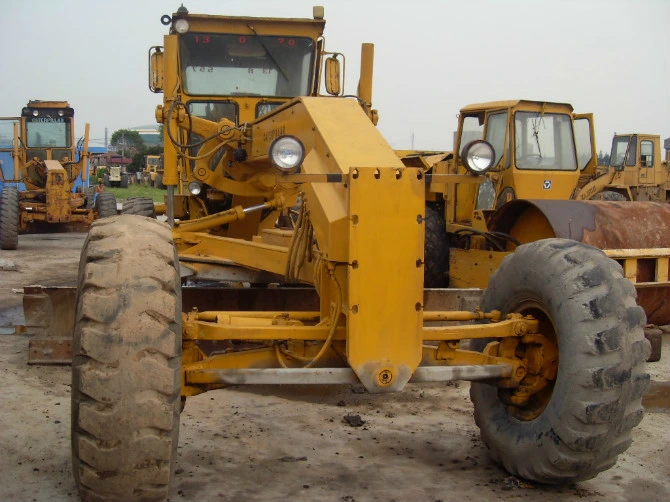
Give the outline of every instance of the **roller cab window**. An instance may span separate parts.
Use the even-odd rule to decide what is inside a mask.
[[[514,117],[514,150],[515,164],[518,169],[572,171],[577,169],[577,160],[572,125],[572,119],[569,115],[537,112],[515,112]]]

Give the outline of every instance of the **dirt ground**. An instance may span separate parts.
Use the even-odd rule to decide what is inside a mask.
[[[354,386],[233,387],[189,398],[182,414],[178,464],[169,500],[234,501],[460,501],[536,500],[555,501],[670,501],[670,337],[665,334],[662,360],[648,365],[653,381],[645,400],[646,416],[634,433],[632,447],[620,457],[616,466],[592,480],[566,487],[543,487],[515,479],[491,461],[475,427],[467,383],[409,385],[401,394],[371,395]],[[79,500],[71,473],[70,446],[70,368],[63,366],[27,366],[28,334],[14,334],[13,326],[23,324],[20,288],[29,284],[74,285],[83,234],[21,235],[17,251],[0,251],[0,373],[4,390],[0,406],[0,500],[52,502]],[[364,423],[356,428],[344,420],[345,415],[359,415]]]

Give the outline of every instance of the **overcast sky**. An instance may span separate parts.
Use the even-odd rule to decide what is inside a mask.
[[[357,85],[361,42],[375,43],[373,106],[379,110],[379,128],[393,148],[415,149],[450,149],[459,109],[467,104],[493,100],[522,98],[572,103],[576,112],[594,112],[598,149],[608,152],[613,132],[645,132],[670,137],[670,0],[291,0],[183,0],[191,13],[311,18],[313,5],[325,5],[327,49],[346,54],[346,92],[354,93]],[[161,45],[167,28],[160,24],[160,15],[175,12],[181,0],[1,0],[0,43],[2,56],[0,116],[16,116],[29,99],[68,100],[76,111],[78,135],[83,134],[84,122],[92,123],[91,146],[103,146],[106,127],[110,138],[114,130],[155,123],[154,110],[163,98],[147,90],[147,53],[150,46]]]

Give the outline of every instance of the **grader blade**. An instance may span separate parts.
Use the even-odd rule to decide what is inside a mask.
[[[668,275],[670,252],[670,205],[652,202],[563,201],[555,200],[515,200],[505,205],[493,215],[489,223],[490,230],[507,233],[522,243],[548,238],[557,237],[575,240],[603,250],[609,257],[619,262],[624,269],[625,276],[635,284],[638,296],[638,302],[646,311],[648,324],[670,325],[670,281]]]
[[[26,286],[24,290],[23,304],[26,330],[28,335],[33,335],[29,341],[29,364],[70,364],[72,359],[72,337],[76,297],[76,287],[51,286]],[[319,299],[314,289],[310,287],[258,287],[246,288],[182,287],[182,312],[188,312],[196,307],[201,310],[232,311],[278,311],[319,310]],[[478,306],[482,290],[474,288],[470,289],[427,289],[424,293],[425,307],[430,310],[455,311],[473,311]],[[207,346],[206,351],[213,350]]]

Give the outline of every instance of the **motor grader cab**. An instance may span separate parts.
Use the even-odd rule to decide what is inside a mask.
[[[79,178],[83,184],[87,180],[88,144],[88,123],[79,151],[75,142],[74,123],[74,111],[66,101],[31,101],[22,109],[21,117],[1,119],[5,124],[11,124],[13,131],[12,147],[1,149],[10,154],[13,162],[13,173],[2,173],[3,188],[0,200],[0,248],[5,249],[16,249],[18,245],[18,234],[45,228],[44,225],[83,224],[86,228],[96,217],[111,216],[112,203],[116,211],[113,194],[106,194],[94,208],[92,196],[85,193],[82,185],[77,192],[75,185]],[[26,189],[19,190],[21,182]]]
[[[476,421],[494,457],[514,474],[545,483],[568,483],[592,477],[615,462],[643,413],[639,400],[648,381],[643,363],[648,349],[641,327],[645,317],[618,265],[597,250],[570,240],[550,239],[518,248],[501,266],[477,309],[445,308],[445,301],[432,299],[423,284],[427,186],[476,186],[484,178],[471,174],[425,172],[424,168],[406,167],[377,130],[371,105],[372,47],[365,44],[359,92],[356,97],[343,97],[338,58],[325,50],[323,8],[315,8],[313,19],[277,19],[191,14],[184,7],[162,20],[169,28],[163,47],[151,49],[151,88],[165,94],[156,116],[165,128],[165,172],[169,225],[138,214],[124,214],[93,225],[82,251],[74,325],[72,399],[72,445],[74,477],[83,500],[165,500],[177,457],[180,411],[191,396],[230,385],[360,383],[371,393],[401,391],[408,382],[471,380]],[[271,285],[241,280],[237,288],[214,288],[194,306],[186,303],[190,283],[200,278],[225,280],[230,266],[270,274]],[[280,215],[295,207],[298,212],[292,229],[276,228]],[[221,307],[231,295],[247,297],[234,308]],[[275,302],[259,303],[258,293],[275,292]],[[320,95],[323,81],[330,96]]]

